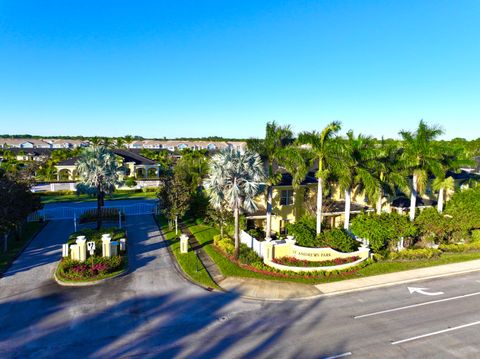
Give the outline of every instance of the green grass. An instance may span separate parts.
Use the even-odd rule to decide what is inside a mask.
[[[66,194],[62,195],[45,195],[41,196],[41,200],[43,204],[62,202],[85,202],[96,201],[96,198],[84,194],[80,195],[72,194]],[[156,192],[133,192],[131,193],[114,193],[111,195],[106,197],[106,200],[120,200],[137,199],[141,199],[145,198],[147,199],[156,198]]]
[[[315,284],[331,282],[348,279],[352,279],[407,270],[421,268],[467,261],[471,260],[480,259],[480,252],[462,253],[444,253],[439,259],[431,259],[408,261],[384,261],[372,263],[352,274],[348,275],[311,278],[286,278],[271,276],[250,271],[240,267],[215,250],[213,246],[213,236],[219,233],[216,229],[206,225],[189,223],[189,229],[210,256],[216,263],[224,276],[244,277],[273,280],[297,282],[308,284]]]
[[[175,231],[168,228],[168,224],[166,220],[163,216],[157,216],[157,220],[160,228],[164,235],[177,261],[184,272],[184,273],[194,281],[206,287],[219,288],[210,277],[200,260],[197,259],[195,253],[191,250],[186,254],[180,253],[180,242],[175,236]],[[198,266],[198,272],[197,269],[197,264]]]
[[[32,238],[45,224],[37,222],[28,222],[24,228],[20,240],[10,239],[8,243],[8,248],[7,252],[3,252],[3,240],[2,242],[2,246],[0,249],[0,274],[4,272],[10,265],[13,259],[22,251],[24,247]]]

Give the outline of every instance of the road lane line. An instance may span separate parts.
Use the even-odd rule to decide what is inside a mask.
[[[352,355],[352,352],[347,352],[345,353],[344,353],[328,357],[324,358],[325,359],[334,359],[346,357]]]
[[[401,340],[395,341],[390,344],[395,345],[415,340],[440,334],[456,330],[478,325],[480,324],[480,320],[475,322],[466,324],[446,329],[434,332],[421,335]]]
[[[407,309],[434,304],[444,302],[460,299],[466,298],[474,296],[480,295],[480,292],[476,292],[474,293],[446,298],[415,304],[401,307],[394,308],[376,312],[361,315],[355,316],[354,315],[354,319],[358,319],[372,316],[379,315],[387,313],[399,311]]]

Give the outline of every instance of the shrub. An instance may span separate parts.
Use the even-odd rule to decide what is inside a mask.
[[[465,190],[455,193],[450,201],[446,204],[445,212],[453,217],[453,219],[461,230],[465,231],[469,231],[473,229],[480,229],[480,187],[477,187]]]
[[[119,212],[117,208],[102,208],[100,212],[100,215],[103,220],[117,220],[119,217]],[[97,220],[97,210],[95,207],[84,212],[80,217],[80,223],[92,222]],[[126,215],[122,214],[122,219],[124,219]]]
[[[414,224],[409,221],[408,217],[395,213],[384,213],[380,215],[370,214],[360,214],[353,219],[351,225],[351,231],[358,237],[369,239],[371,249],[375,252],[379,252],[395,245],[401,237],[415,237],[417,233],[417,230]]]
[[[315,218],[309,215],[305,215],[294,223],[287,224],[287,229],[289,234],[295,237],[296,242],[299,246],[310,247],[316,247],[316,229]]]
[[[124,184],[126,184],[124,185],[131,188],[136,186],[137,184],[137,182],[136,182],[134,177],[129,177],[125,180]]]
[[[480,230],[473,230],[471,234],[471,241],[474,242],[480,242]]]
[[[317,238],[317,242],[316,247],[330,247],[336,250],[343,252],[352,252],[357,250],[360,243],[351,237],[345,230],[341,229],[332,229],[322,232]]]
[[[239,262],[249,265],[252,265],[256,263],[263,263],[262,259],[258,255],[258,254],[246,245],[242,243],[240,245]]]
[[[425,239],[433,239],[436,243],[445,241],[449,239],[455,229],[455,223],[449,216],[445,216],[441,214],[434,208],[426,208],[416,217],[415,222],[418,228],[420,235]]]
[[[388,255],[388,259],[395,260],[412,260],[427,259],[436,258],[441,255],[442,251],[438,249],[426,248],[420,249],[406,249],[399,252],[390,252]]]
[[[454,252],[458,253],[463,252],[480,251],[480,242],[470,242],[472,243],[460,244],[441,244],[439,247],[440,250],[444,252]]]
[[[221,238],[220,235],[216,235],[215,237],[214,235],[214,243],[219,249],[228,254],[231,255],[234,253],[235,247],[234,243],[232,239],[228,237],[225,237]]]
[[[276,263],[288,266],[301,267],[321,267],[334,266],[341,265],[354,262],[361,258],[354,256],[353,257],[341,258],[337,258],[332,260],[316,261],[301,260],[293,257],[285,257],[274,259],[273,262]]]

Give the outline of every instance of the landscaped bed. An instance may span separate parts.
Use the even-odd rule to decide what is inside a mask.
[[[119,255],[110,257],[102,257],[102,234],[110,234],[112,241],[117,241],[126,237],[126,231],[122,229],[112,228],[106,228],[101,230],[87,229],[81,230],[70,235],[67,244],[69,245],[74,244],[78,236],[84,236],[89,241],[95,242],[95,250],[93,256],[88,256],[84,263],[67,257],[62,258],[58,265],[55,275],[57,280],[61,282],[73,283],[78,282],[93,282],[117,276],[125,272],[128,267],[127,251],[119,251]]]
[[[411,253],[395,260],[384,259],[376,261],[370,260],[364,261],[360,265],[341,271],[324,271],[296,273],[287,271],[282,271],[276,270],[258,262],[246,264],[242,257],[242,252],[244,258],[252,255],[248,251],[252,252],[247,246],[241,246],[240,259],[236,260],[230,255],[214,244],[214,237],[220,233],[217,229],[205,224],[197,224],[191,221],[189,224],[189,228],[206,251],[219,267],[224,276],[248,277],[253,278],[299,282],[310,284],[315,284],[363,277],[413,269],[480,259],[480,251],[474,251],[473,248],[461,248],[465,253],[460,253],[442,252],[440,256],[431,256],[431,253],[425,253],[425,256],[418,258],[415,254]]]
[[[281,265],[297,267],[327,267],[341,265],[351,263],[356,261],[361,258],[357,256],[351,256],[353,257],[341,258],[337,258],[332,260],[318,261],[314,261],[302,260],[292,257],[287,257],[277,258],[273,259],[273,262]]]

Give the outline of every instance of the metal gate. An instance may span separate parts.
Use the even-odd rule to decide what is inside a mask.
[[[58,207],[42,209],[33,213],[28,216],[28,221],[50,220],[70,220],[79,219],[83,213],[96,208],[91,206],[89,207]],[[126,216],[149,215],[159,213],[158,201],[151,203],[139,203],[132,205],[117,206],[113,205],[108,205],[103,208],[113,208],[118,210],[122,214]]]

